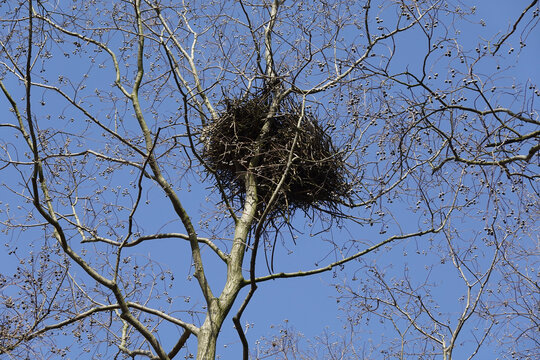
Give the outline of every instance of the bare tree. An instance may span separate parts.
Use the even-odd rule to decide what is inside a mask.
[[[418,119],[416,128],[429,153],[439,153],[432,173],[443,172],[447,178],[438,195],[441,201],[447,201],[452,189],[458,188],[462,200],[455,203],[452,218],[438,234],[429,235],[429,241],[406,241],[386,249],[382,255],[362,258],[362,263],[335,285],[338,293],[337,300],[344,312],[345,335],[335,336],[330,343],[339,344],[345,341],[345,359],[358,357],[431,359],[474,358],[535,359],[540,353],[537,334],[539,321],[538,250],[538,110],[534,99],[540,94],[533,80],[512,70],[526,67],[528,58],[534,58],[538,50],[526,51],[538,23],[539,10],[537,1],[532,1],[505,19],[511,25],[501,33],[493,32],[495,19],[485,18],[461,37],[456,33],[449,46],[437,42],[436,32],[426,32],[429,49],[423,54],[422,67],[415,71],[410,69],[388,76],[387,84],[403,86],[387,91],[389,113],[395,111],[398,101],[406,101],[412,116]],[[289,357],[310,358],[305,351],[314,347],[308,344],[303,349],[290,345],[292,336],[282,336],[278,343],[275,336],[268,339],[261,353],[282,353]],[[409,212],[428,211],[434,201],[422,202],[422,196],[436,189],[429,183],[434,178],[429,177],[418,187],[421,195],[416,203],[410,202]],[[438,17],[431,23],[444,28],[444,34],[460,28],[459,23],[443,24]],[[485,27],[491,31],[471,42],[469,35]],[[331,358],[329,350],[317,348],[319,358]],[[414,156],[401,158],[411,167],[418,160]],[[511,57],[517,51],[521,54],[517,61]],[[446,62],[436,53],[442,49]],[[476,7],[467,18],[474,19]],[[444,84],[434,81],[443,76]]]
[[[249,358],[249,344],[241,324],[241,316],[259,287],[268,281],[338,271],[350,263],[414,243],[420,254],[452,263],[465,287],[466,306],[452,325],[430,309],[429,276],[424,287],[415,283],[424,277],[405,277],[394,284],[376,267],[366,265],[376,275],[359,292],[353,286],[337,287],[353,302],[365,304],[366,314],[381,316],[396,325],[401,348],[392,354],[452,357],[460,333],[473,314],[489,320],[476,342],[479,349],[502,313],[484,303],[494,277],[502,287],[538,293],[538,284],[528,264],[537,248],[534,223],[537,211],[538,112],[533,99],[539,94],[534,84],[501,77],[498,69],[514,64],[513,35],[521,31],[523,47],[538,21],[537,0],[526,7],[509,32],[483,44],[471,44],[458,29],[476,10],[459,2],[427,1],[337,1],[186,2],[136,0],[115,2],[85,1],[66,4],[42,1],[3,4],[0,84],[9,113],[3,119],[0,165],[3,195],[2,230],[13,239],[6,244],[19,263],[12,276],[1,275],[2,320],[0,352],[14,358],[52,358],[78,351],[99,358],[173,359],[181,353],[199,359],[215,359],[217,339],[229,312],[243,346],[243,359]],[[319,243],[323,260],[311,259],[312,267],[273,269],[281,246],[308,246]],[[460,226],[459,220],[474,218],[484,225],[485,238]],[[533,308],[525,317],[536,322],[534,305],[526,296],[519,306]],[[360,237],[347,230],[362,226],[367,229]],[[523,311],[514,308],[509,317],[523,318]],[[410,332],[419,340],[408,347]],[[354,327],[362,316],[350,317]],[[196,336],[196,351],[189,346]],[[515,287],[509,278],[520,279]]]

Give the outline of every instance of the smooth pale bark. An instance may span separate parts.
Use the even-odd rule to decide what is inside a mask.
[[[233,246],[229,258],[227,272],[227,280],[219,298],[213,298],[207,302],[208,308],[206,318],[203,324],[200,328],[198,336],[198,342],[197,359],[202,360],[210,360],[215,359],[217,339],[221,328],[225,319],[245,282],[242,272],[242,267],[246,246],[246,241],[249,234],[249,230],[253,222],[257,207],[257,193],[255,180],[255,176],[249,171],[246,175],[246,200],[242,215],[235,225],[235,233]]]

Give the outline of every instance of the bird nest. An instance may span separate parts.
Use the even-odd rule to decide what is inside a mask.
[[[275,109],[275,116],[270,114],[275,94],[267,88],[263,88],[256,93],[241,99],[228,99],[224,100],[225,108],[219,117],[206,126],[203,133],[203,157],[207,166],[214,174],[219,185],[224,191],[229,200],[245,199],[246,188],[245,181],[245,172],[250,171],[255,175],[259,204],[266,207],[279,182],[285,173],[289,157],[292,161],[283,183],[272,206],[272,213],[292,214],[297,208],[306,211],[313,209],[336,209],[340,200],[348,196],[349,190],[345,176],[345,164],[342,155],[333,144],[331,138],[320,125],[313,115],[304,115],[298,126],[301,115],[301,105],[292,94],[281,99]],[[294,137],[298,135],[296,143],[293,150]],[[268,132],[262,131],[266,123]]]

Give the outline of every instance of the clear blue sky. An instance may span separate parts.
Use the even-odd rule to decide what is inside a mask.
[[[252,349],[256,340],[262,336],[276,335],[276,329],[270,326],[283,324],[285,320],[308,339],[312,339],[326,329],[340,333],[345,323],[339,318],[347,315],[339,309],[343,304],[336,301],[337,294],[332,284],[351,283],[353,277],[361,278],[366,276],[364,265],[371,264],[387,270],[389,275],[400,276],[407,265],[414,281],[422,282],[428,276],[426,266],[433,266],[429,279],[437,284],[433,293],[434,298],[444,312],[455,313],[462,307],[458,299],[465,291],[452,264],[440,264],[441,254],[422,255],[421,250],[429,248],[428,237],[407,240],[366,256],[361,262],[352,262],[344,268],[306,278],[282,279],[262,283],[242,317],[242,324],[253,324],[246,333]],[[310,237],[309,229],[293,243],[288,236],[284,236],[285,247],[278,242],[274,266],[275,272],[311,269],[317,264],[324,264],[334,259],[333,255],[326,257],[332,247],[323,239],[327,237],[342,243],[353,241],[359,249],[382,240],[390,234],[416,229],[419,217],[408,209],[408,205],[398,200],[388,207],[400,216],[394,219],[398,224],[390,227],[385,234],[380,234],[380,226],[369,227],[347,223],[344,229],[333,228],[327,235]],[[203,301],[194,282],[184,281],[191,274],[188,243],[174,240],[158,240],[132,250],[134,255],[150,257],[172,271],[177,279],[170,293],[175,299],[175,309],[186,309]],[[463,45],[474,49],[477,43],[484,44],[495,35],[505,33],[530,1],[475,1],[477,8],[476,23],[460,22],[454,25],[461,33],[456,36]],[[497,61],[503,66],[512,65],[519,59],[518,66],[509,70],[503,82],[511,81],[536,83],[540,77],[540,45],[538,29],[534,27],[525,48]],[[151,204],[142,206],[139,213],[141,225],[147,224],[150,230],[183,232],[178,221],[169,223],[168,212],[157,210],[170,206],[165,198],[154,188],[143,193],[143,199],[151,199]],[[215,203],[205,201],[212,183],[199,183],[195,176],[189,176],[181,182],[183,200],[195,223],[203,219],[201,215],[213,211]],[[19,257],[25,257],[27,242],[30,237],[39,237],[39,231],[34,230],[15,235],[0,233],[2,244],[8,244],[0,253],[0,271],[4,274],[13,273],[19,261],[6,252],[17,246]],[[397,60],[393,65],[393,72],[401,67],[413,70],[419,67],[417,56],[424,47],[413,34],[397,38]],[[231,320],[246,292],[245,288],[223,327],[217,350],[222,359],[237,359],[241,346]],[[218,289],[225,276],[225,268],[208,249],[203,253],[210,282]],[[71,58],[66,57],[45,70],[55,79],[58,73],[68,77],[86,70],[87,63],[82,67]],[[34,110],[38,116],[47,112],[71,114],[71,110],[64,110],[63,104],[52,110],[59,101],[52,96],[42,99],[34,96]],[[381,328],[375,325],[361,329],[360,343],[378,342]],[[22,186],[19,174],[9,169],[2,170],[0,184],[4,183],[12,187]],[[15,210],[18,200],[4,187],[0,187],[1,209],[8,205]],[[459,218],[464,234],[470,233],[472,240],[479,226],[477,219]],[[0,123],[14,122],[7,100],[2,96],[0,100]],[[6,77],[6,84],[15,90],[14,97],[19,100],[23,95],[21,83]],[[14,131],[0,127],[0,145],[10,144]],[[133,181],[137,176],[122,172],[111,180],[111,184]],[[266,265],[261,252],[258,269],[259,274],[266,274]],[[497,345],[487,345],[486,352],[497,355]],[[79,118],[68,131],[78,131],[82,125]],[[519,49],[518,36],[513,36],[508,43]],[[490,63],[485,61],[486,73],[495,72]],[[99,78],[88,80],[89,87],[104,80]],[[99,133],[95,132],[90,142],[100,143]],[[175,338],[162,335],[161,339],[172,344]],[[47,126],[56,126],[50,120],[37,119]],[[298,224],[308,221],[299,216],[294,221]],[[45,100],[44,112],[40,108],[40,100]],[[186,296],[191,296],[190,302],[182,303]],[[480,20],[485,20],[486,26],[479,25]],[[4,221],[5,209],[0,219]],[[189,349],[195,349],[192,341]],[[509,48],[503,47],[502,51],[507,52]],[[74,272],[83,272],[73,267]],[[12,153],[20,150],[11,148]],[[103,116],[106,110],[99,110]],[[63,51],[59,47],[53,51]]]

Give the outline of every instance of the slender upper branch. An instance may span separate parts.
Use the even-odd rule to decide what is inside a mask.
[[[184,208],[178,196],[170,184],[165,178],[162,173],[155,157],[151,152],[153,144],[151,132],[145,120],[139,100],[139,90],[142,79],[144,75],[144,44],[145,38],[143,32],[143,25],[139,7],[140,1],[136,1],[137,27],[139,32],[138,37],[137,68],[133,90],[129,97],[132,103],[136,118],[142,131],[146,146],[149,165],[153,172],[157,182],[166,194],[174,209],[181,220],[188,233],[192,253],[192,257],[195,267],[195,275],[205,298],[209,304],[213,298],[213,295],[205,274],[196,231],[187,212]]]

